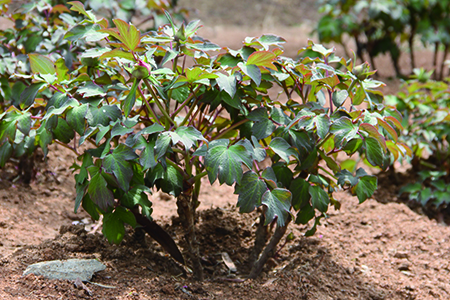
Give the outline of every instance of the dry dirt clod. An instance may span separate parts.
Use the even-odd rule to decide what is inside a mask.
[[[403,259],[407,259],[408,257],[408,252],[399,251],[395,253],[394,256],[396,258]]]
[[[398,270],[403,271],[409,271],[410,269],[410,264],[408,263],[402,263],[398,268]]]

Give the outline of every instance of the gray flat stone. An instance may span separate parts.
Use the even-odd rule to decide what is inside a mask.
[[[30,274],[41,275],[49,279],[71,280],[75,280],[79,278],[83,281],[89,281],[94,273],[103,270],[107,267],[95,259],[70,259],[65,261],[57,260],[49,261],[45,261],[33,264],[28,266],[26,270],[24,271],[23,276]]]

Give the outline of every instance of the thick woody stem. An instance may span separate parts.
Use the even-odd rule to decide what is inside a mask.
[[[257,260],[259,256],[263,250],[268,238],[268,226],[264,226],[265,220],[265,210],[264,208],[260,215],[260,219],[256,232],[255,243],[249,256],[248,262],[250,266],[253,266]]]
[[[267,245],[259,258],[253,266],[249,276],[250,279],[255,279],[259,276],[262,271],[264,266],[268,259],[274,255],[276,247],[281,239],[284,235],[287,229],[288,225],[291,220],[290,214],[286,221],[284,226],[277,225],[276,229],[270,240],[269,244]]]
[[[203,273],[203,268],[201,264],[198,244],[196,239],[195,228],[195,211],[194,202],[190,200],[192,197],[191,193],[187,193],[183,192],[177,198],[177,210],[183,226],[185,230],[185,239],[187,244],[188,250],[189,255],[193,265],[194,278],[202,282],[204,278]]]

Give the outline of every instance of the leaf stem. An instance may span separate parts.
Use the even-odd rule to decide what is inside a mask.
[[[222,136],[239,126],[249,121],[248,119],[244,119],[234,124],[228,128],[211,139],[211,140],[215,140],[220,138]]]
[[[190,108],[182,122],[181,121],[180,126],[184,126],[187,122],[188,121],[190,116],[191,116],[193,111],[196,107],[198,103],[198,99],[196,99]]]
[[[180,106],[181,107],[178,107],[176,111],[174,111],[171,115],[172,118],[176,116],[192,99],[198,91],[200,88],[200,84],[189,96]]]
[[[78,156],[80,155],[76,149],[72,147],[57,140],[54,140],[55,143],[64,147],[70,150],[76,154]]]
[[[144,102],[146,107],[147,107],[149,114],[156,120],[154,121],[161,125],[160,121],[153,110],[145,96],[142,91],[140,87],[138,87],[138,90]]]
[[[173,167],[179,172],[184,176],[182,177],[186,177],[186,172],[177,164],[173,161],[168,158],[166,158],[166,160],[167,164],[171,165]]]
[[[202,173],[196,175],[188,180],[188,183],[192,184],[196,182],[200,179],[204,177],[208,174],[207,171],[203,171]]]
[[[166,111],[156,95],[148,80],[149,79],[144,79],[144,82],[152,96],[154,101],[162,113],[172,125],[176,128],[178,127],[175,123],[173,119],[169,116],[168,112]]]
[[[319,148],[332,136],[334,135],[330,133],[327,133],[326,137],[323,139],[317,144],[317,148]]]

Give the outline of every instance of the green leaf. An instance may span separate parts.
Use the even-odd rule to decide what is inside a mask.
[[[117,148],[114,149],[112,153],[106,156],[103,161],[103,169],[107,172],[113,174],[117,180],[120,188],[124,191],[128,191],[130,182],[133,175],[133,171],[132,167],[128,161],[134,159],[138,157],[132,149],[124,144],[120,144]]]
[[[365,175],[367,176],[363,176],[359,177],[359,181],[357,185],[355,186],[354,191],[355,191],[358,198],[359,202],[360,203],[364,202],[367,198],[371,197],[375,191],[377,187],[377,177],[375,176]]]
[[[101,173],[96,173],[91,179],[89,183],[88,189],[88,193],[92,201],[97,205],[103,210],[105,211],[114,204],[114,197],[112,192],[108,189],[106,180]]]
[[[323,160],[324,160],[329,168],[335,172],[339,172],[341,169],[341,168],[338,163],[334,160],[332,156],[328,156],[321,150],[318,151],[318,152]]]
[[[40,128],[36,131],[37,137],[36,135],[36,139],[43,151],[45,157],[48,153],[48,145],[52,143],[53,138],[53,134],[45,128],[45,123],[40,126]]]
[[[306,232],[305,231],[305,236],[308,237],[314,235],[317,229],[317,225],[320,225],[320,220],[323,216],[324,215],[317,217],[315,217],[315,221],[314,222],[313,227]]]
[[[272,191],[268,190],[263,194],[262,199],[262,204],[266,206],[267,208],[265,215],[265,225],[267,225],[274,220],[275,217],[278,217],[277,222],[278,226],[284,226],[286,220],[290,213],[291,201],[291,192],[285,189],[276,188]]]
[[[85,118],[88,110],[88,104],[81,104],[83,105],[77,107],[73,107],[71,110],[67,111],[66,118],[67,123],[71,126],[71,128],[75,130],[78,134],[83,135],[85,131],[85,126],[86,122]]]
[[[251,129],[251,132],[254,137],[256,137],[256,139],[261,140],[266,138],[272,134],[275,131],[276,127],[271,120],[267,119],[261,119],[263,120],[254,123]]]
[[[428,201],[434,197],[433,192],[431,189],[431,188],[428,187],[422,190],[421,189],[420,196],[420,202],[424,207],[428,202]]]
[[[272,167],[268,166],[270,167],[265,168],[263,172],[261,173],[261,177],[265,180],[266,184],[268,184],[270,188],[274,189],[278,187],[277,183],[278,181],[277,177]]]
[[[63,118],[58,118],[58,122],[56,127],[53,131],[54,138],[59,140],[64,143],[67,144],[75,137],[75,133],[73,129],[67,124],[66,120],[62,119]]]
[[[133,227],[136,227],[137,223],[136,224],[136,220],[132,212],[121,206],[117,206],[113,214],[115,214],[117,218],[130,225]]]
[[[299,177],[292,181],[289,189],[292,193],[292,204],[293,208],[297,211],[303,207],[309,204],[311,197],[309,193],[309,189],[310,185],[307,181],[302,178]]]
[[[137,88],[139,84],[140,80],[136,79],[135,78],[132,86],[127,96],[123,102],[123,106],[124,116],[127,117],[128,117],[130,113],[134,106],[136,99],[136,94]]]
[[[44,86],[46,84],[41,82],[42,83],[36,83],[32,84],[26,88],[25,89],[20,96],[19,103],[19,108],[24,109],[32,105],[40,88]]]
[[[309,188],[309,193],[311,196],[311,201],[313,208],[317,209],[321,212],[325,213],[328,209],[328,206],[330,202],[329,195],[319,186],[311,185]]]
[[[321,54],[326,57],[333,53],[334,51],[334,49],[333,48],[327,49],[322,45],[320,44],[313,44],[311,48],[312,50]]]
[[[272,150],[284,160],[288,163],[290,161],[289,157],[292,156],[299,158],[297,153],[291,146],[288,142],[282,138],[278,137],[276,137],[270,142],[269,146]]]
[[[89,183],[90,182],[86,181],[82,183],[77,182],[76,185],[76,196],[74,208],[74,211],[76,214],[82,201],[86,194]]]
[[[195,128],[191,126],[187,127],[188,126],[179,126],[175,131],[170,133],[171,138],[174,145],[180,142],[185,146],[186,151],[187,151],[192,148],[195,143],[200,140],[207,142],[207,140],[203,137],[202,133]]]
[[[258,162],[262,162],[266,157],[266,151],[259,143],[256,137],[254,136],[251,137],[254,147],[254,149],[253,153],[254,159],[258,161]]]
[[[116,214],[112,213],[105,213],[104,215],[102,232],[106,238],[107,238],[110,243],[118,244],[123,240],[125,233],[124,223],[123,222]]]
[[[78,89],[78,93],[84,97],[89,97],[98,96],[102,97],[106,95],[106,91],[100,86],[90,82],[83,86],[79,87]]]
[[[13,149],[11,145],[8,141],[5,141],[0,147],[0,168],[3,168],[12,155],[13,151]]]
[[[151,191],[147,186],[134,186],[131,190],[127,192],[121,197],[120,201],[122,205],[132,210],[136,205],[141,205],[143,215],[144,215],[151,220],[152,208],[152,203],[148,199],[146,192],[150,193]]]
[[[293,177],[293,173],[290,168],[286,165],[287,164],[282,162],[278,162],[271,166],[272,167],[277,179],[278,179],[278,183],[281,183],[283,187],[284,187],[288,188],[291,184]]]
[[[239,213],[248,213],[253,211],[257,207],[261,206],[261,200],[263,195],[268,189],[266,184],[264,180],[260,178],[258,174],[252,171],[247,171],[243,176],[240,184],[236,184],[234,193],[239,195],[238,200],[237,207],[239,207]]]
[[[363,101],[365,98],[365,92],[363,87],[361,84],[357,90],[354,97],[353,96],[352,103],[354,105],[360,105]]]
[[[30,60],[30,66],[31,70],[33,73],[46,74],[55,74],[56,72],[53,61],[51,60],[47,57],[43,55],[39,54],[28,54],[28,56]]]
[[[151,142],[146,142],[144,138],[141,136],[142,139],[144,139],[145,147],[142,151],[139,158],[139,162],[144,169],[145,170],[150,169],[148,168],[153,168],[158,164],[155,157],[155,141],[153,140],[149,141]]]
[[[239,63],[238,64],[239,68],[241,69],[243,73],[250,77],[255,83],[258,86],[258,88],[261,83],[261,73],[260,69],[256,65],[252,64],[247,65],[241,62]]]
[[[358,127],[352,123],[352,122],[349,118],[345,117],[341,117],[333,123],[330,129],[330,132],[335,135],[334,136],[335,145],[337,149],[341,149],[346,143],[354,137],[355,137],[358,131]]]
[[[338,108],[342,106],[345,101],[348,97],[349,95],[347,91],[345,90],[339,90],[341,91],[337,91],[333,92],[332,97],[332,101],[334,105]]]
[[[354,186],[358,183],[358,178],[353,176],[349,171],[344,169],[344,170],[341,171],[336,173],[336,175],[338,179],[337,183],[342,186],[346,185],[347,184],[353,187]]]
[[[142,135],[147,134],[145,135],[150,135],[157,132],[162,132],[164,129],[164,127],[159,124],[155,123],[143,129],[136,134],[138,135]]]
[[[69,70],[65,64],[65,60],[63,58],[59,58],[55,63],[56,70],[58,82],[59,83],[65,80],[69,79],[69,76],[66,74],[70,71]]]
[[[28,112],[22,112],[24,113],[20,115],[16,118],[17,122],[17,129],[19,129],[24,135],[28,135],[30,131],[31,127],[31,114]]]
[[[216,74],[220,77],[216,78],[217,84],[218,84],[221,91],[223,90],[230,95],[231,98],[233,98],[236,92],[236,79],[234,75],[227,76],[227,75],[220,73]]]
[[[218,178],[221,185],[224,183],[231,186],[236,181],[239,185],[243,176],[242,163],[246,164],[248,168],[252,169],[252,158],[250,153],[241,145],[233,145],[228,148],[228,140],[226,144],[217,143],[217,144],[213,146],[211,144],[207,151],[205,159],[206,170],[208,173],[208,177],[211,184]]]
[[[99,30],[100,26],[97,24],[88,24],[86,25],[77,25],[71,29],[65,34],[64,38],[68,40],[73,42],[77,42],[81,39],[85,39],[87,43],[88,42],[96,42],[101,40],[108,36],[108,34],[107,33],[103,33]]]
[[[151,169],[147,174],[146,181],[146,185],[150,187],[156,186],[156,187],[164,192],[172,195],[176,197],[180,195],[183,190],[183,183],[184,179],[182,174],[174,167],[171,165],[167,165],[166,171],[162,165],[163,164],[158,164],[155,168]]]
[[[317,116],[313,119],[316,126],[317,135],[322,139],[324,139],[328,132],[330,128],[330,121],[329,117],[325,114],[322,114]]]
[[[91,200],[89,194],[86,194],[84,198],[83,197],[82,205],[83,209],[96,221],[98,221],[100,217],[98,208],[96,204]]]
[[[276,122],[280,124],[285,125],[289,124],[290,120],[289,118],[281,108],[277,107],[273,107],[271,111],[271,119]]]
[[[159,135],[157,141],[156,139],[155,150],[156,158],[159,160],[161,158],[166,154],[169,148],[170,144],[172,140],[171,132],[163,132],[163,133]]]
[[[300,210],[297,214],[297,216],[295,222],[297,224],[301,224],[306,225],[309,221],[315,217],[315,210],[309,203],[301,209]]]
[[[367,160],[374,166],[380,166],[380,167],[384,166],[384,159],[385,153],[382,146],[381,145],[377,139],[372,137],[366,137],[364,140],[365,152]]]
[[[238,109],[240,109],[242,105],[242,102],[238,94],[235,94],[234,97],[232,97],[226,92],[221,92],[222,99],[221,100],[232,107]]]

